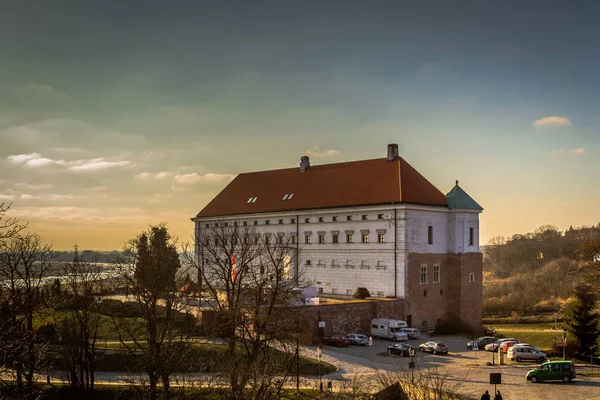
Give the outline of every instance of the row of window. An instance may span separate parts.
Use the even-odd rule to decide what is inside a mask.
[[[431,245],[433,244],[433,226],[429,225],[431,226],[428,226],[428,244]],[[469,240],[468,242],[470,246],[474,245],[474,229],[475,228],[471,227],[469,229]]]
[[[318,217],[317,220],[319,223],[326,222],[325,217]],[[352,221],[354,220],[352,215],[346,215],[346,221]],[[331,222],[338,222],[338,216],[331,216]],[[285,219],[279,219],[277,224],[285,224],[287,220]],[[368,215],[364,214],[365,215],[361,215],[361,220],[369,220]],[[312,223],[311,218],[307,217],[308,218],[304,218],[304,223]],[[294,218],[289,219],[289,224],[296,224],[296,219]],[[380,220],[384,219],[384,214],[378,214],[376,218]],[[272,221],[268,220],[264,220],[264,225],[270,225]],[[252,225],[259,225],[259,220],[254,220]],[[248,225],[248,221],[243,221],[242,223],[243,227]],[[229,223],[224,221],[223,226],[228,227]],[[210,227],[210,223],[206,223],[205,225],[206,229]],[[233,222],[233,226],[238,226],[238,222]],[[219,227],[219,223],[214,223],[214,227]]]
[[[332,233],[331,235],[332,239],[331,243],[335,244],[340,243],[339,238],[339,233]],[[345,234],[346,238],[345,243],[354,243],[354,234],[350,233]],[[360,237],[361,237],[361,243],[369,243],[369,233],[362,233]],[[377,233],[377,243],[385,243],[385,233]],[[312,234],[305,234],[305,244],[312,244]],[[322,244],[326,243],[325,238],[325,234],[318,234],[318,243]],[[292,237],[292,242],[295,243],[295,236]]]
[[[428,267],[427,264],[422,264],[420,270],[420,284],[428,284],[427,277],[427,271]],[[433,283],[440,283],[440,268],[441,270],[440,264],[433,264]],[[469,283],[475,283],[475,274],[470,272],[469,277]]]

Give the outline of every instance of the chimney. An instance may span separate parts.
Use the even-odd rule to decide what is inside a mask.
[[[305,155],[301,157],[300,168],[300,172],[304,172],[310,165],[309,157]]]
[[[388,144],[387,149],[387,160],[389,161],[393,161],[399,156],[398,145],[396,144]]]

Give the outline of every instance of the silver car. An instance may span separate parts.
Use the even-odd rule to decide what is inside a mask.
[[[547,360],[547,355],[543,352],[538,349],[531,346],[513,346],[508,349],[507,358],[514,361],[520,362],[524,360],[531,360],[535,361],[544,362]]]
[[[402,332],[403,330],[407,335],[409,339],[418,339],[420,335],[420,333],[419,329],[415,328],[402,328]]]
[[[366,335],[362,334],[347,334],[345,338],[350,341],[351,344],[356,345],[367,345],[368,343],[368,338]]]

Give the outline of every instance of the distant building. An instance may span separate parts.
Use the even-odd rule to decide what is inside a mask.
[[[439,320],[458,319],[473,326],[481,324],[482,308],[482,256],[479,245],[479,215],[484,209],[456,183],[446,196],[398,155],[398,145],[389,144],[386,158],[312,166],[307,156],[302,157],[300,167],[240,174],[194,217],[196,236],[213,223],[226,222],[253,225],[258,232],[274,235],[288,235],[297,246],[297,262],[292,267],[293,273],[311,282],[322,294],[352,295],[358,287],[367,287],[373,297],[392,297],[404,299],[404,315],[409,325],[421,328],[434,326]]]

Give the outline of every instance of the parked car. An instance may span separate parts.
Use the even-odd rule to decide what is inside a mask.
[[[419,346],[419,350],[422,352],[430,352],[434,354],[447,354],[448,352],[448,347],[445,343],[441,342],[438,342],[430,341],[425,343],[424,343]]]
[[[532,360],[541,362],[545,362],[547,359],[546,353],[543,352],[537,349],[532,346],[524,346],[514,345],[508,349],[507,358],[514,361],[520,362],[524,360]]]
[[[406,357],[410,356],[410,351],[412,348],[411,344],[406,343],[399,343],[387,347],[387,352],[391,354],[394,354]]]
[[[368,338],[366,335],[362,334],[347,334],[345,338],[353,345],[363,345],[363,346],[368,344]]]
[[[482,349],[487,345],[496,341],[496,337],[490,336],[484,336],[476,339],[472,341],[468,341],[466,345],[468,349],[472,349],[473,347],[473,342],[476,342],[478,345],[478,349]]]
[[[540,349],[530,344],[526,343],[518,343],[516,344],[515,344],[511,347],[527,347],[535,350],[540,351]]]
[[[516,344],[520,343],[518,339],[514,339],[514,340],[505,341],[500,344],[499,348],[506,354],[509,348]]]
[[[517,340],[514,338],[501,338],[503,339],[498,339],[492,343],[489,344],[485,346],[485,350],[488,351],[497,351],[498,348],[502,342],[512,340]]]
[[[420,330],[416,328],[402,328],[402,332],[403,330],[407,335],[409,339],[418,339],[420,335]]]
[[[350,345],[350,341],[341,336],[332,336],[323,339],[323,343],[327,345],[329,345],[341,347],[347,347]]]
[[[569,382],[576,377],[575,365],[570,361],[552,361],[550,362],[546,362],[536,369],[529,371],[526,376],[527,380],[533,383],[540,382],[546,380],[561,380],[566,383]]]

